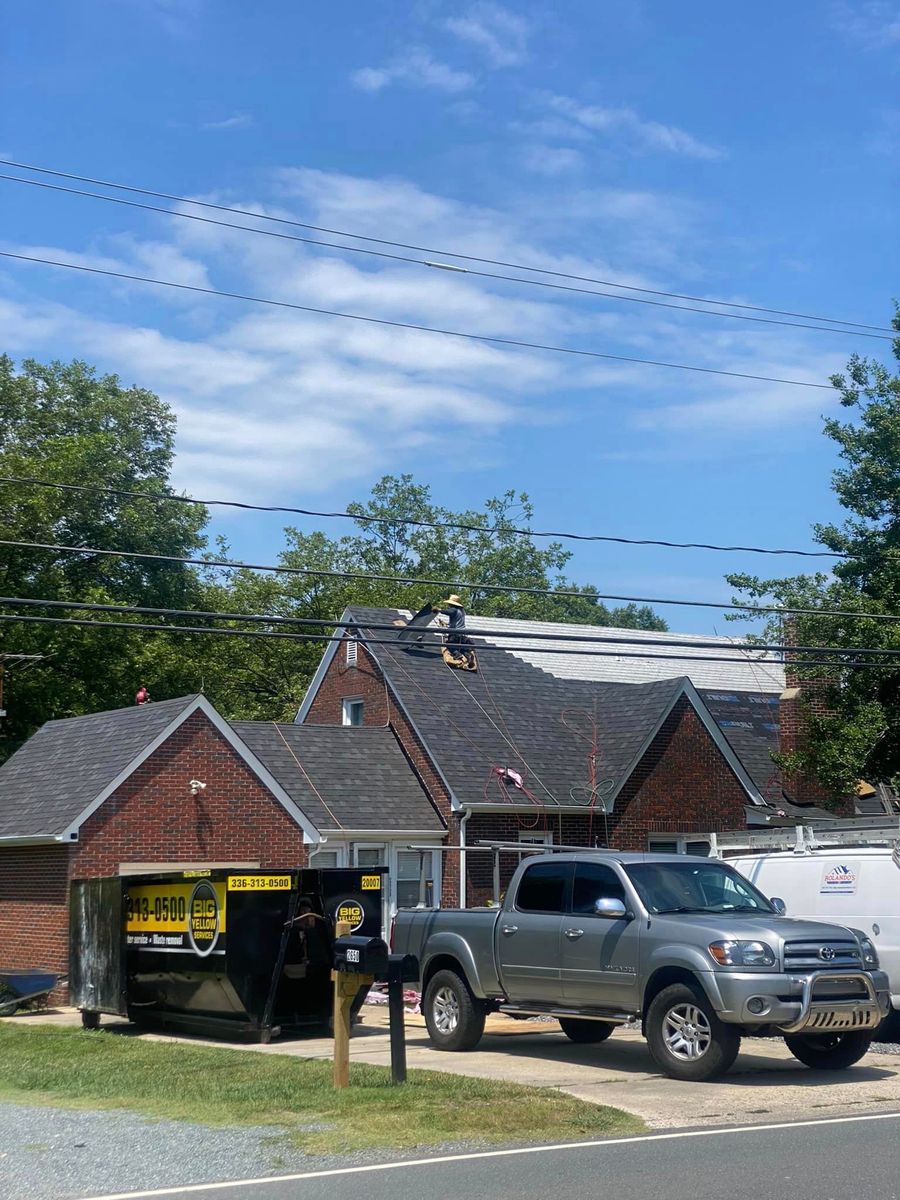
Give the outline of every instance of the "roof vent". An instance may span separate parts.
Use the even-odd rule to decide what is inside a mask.
[[[357,639],[351,635],[346,639],[346,665],[349,667],[357,667],[358,645]]]

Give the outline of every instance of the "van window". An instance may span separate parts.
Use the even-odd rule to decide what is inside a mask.
[[[525,871],[519,885],[516,901],[516,906],[519,910],[537,912],[562,914],[565,910],[568,889],[572,871],[572,862],[537,862]]]

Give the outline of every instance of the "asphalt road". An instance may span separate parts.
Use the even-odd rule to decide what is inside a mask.
[[[561,1147],[539,1147],[308,1173],[304,1175],[127,1194],[129,1199],[208,1200],[357,1200],[415,1200],[451,1197],[455,1200],[587,1200],[610,1194],[618,1200],[723,1200],[900,1200],[900,1113],[718,1130],[685,1131]]]

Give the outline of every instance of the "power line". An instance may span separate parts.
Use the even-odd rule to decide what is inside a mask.
[[[248,639],[330,643],[341,643],[344,635],[229,629],[205,626],[162,625],[156,623],[48,617],[12,613],[0,615],[0,622],[47,624],[61,626],[148,631],[161,633],[236,637]],[[709,662],[741,663],[745,661],[731,656],[663,654],[654,654],[593,650],[572,650],[534,647],[528,649],[528,653],[544,653],[623,658],[658,659],[662,661]],[[841,669],[900,669],[900,664],[881,662],[856,662],[845,660],[821,660],[803,659],[797,664],[806,667],[817,666]],[[367,639],[365,645],[403,647],[396,639]],[[502,646],[479,644],[478,651],[506,652]],[[755,660],[761,662],[772,660]]]
[[[0,606],[55,608],[102,613],[151,615],[169,617],[221,620],[312,628],[325,627],[346,630],[361,630],[399,634],[400,628],[395,624],[373,621],[365,622],[268,614],[252,614],[210,610],[185,609],[26,597],[0,596]],[[862,647],[752,643],[697,637],[668,637],[660,635],[646,640],[647,648],[694,648],[700,650],[724,651],[731,648],[738,654],[759,653],[758,662],[772,661],[764,656],[771,653],[808,654],[859,654],[865,656],[900,656],[900,648]],[[474,625],[466,627],[466,634],[476,637],[524,642],[580,643],[590,645],[617,645],[634,646],[642,641],[633,634],[605,634],[549,633],[537,630],[497,630]],[[441,626],[427,629],[430,633],[443,633]]]
[[[462,522],[432,521],[408,517],[382,517],[346,511],[321,511],[283,505],[260,505],[247,502],[216,499],[201,499],[173,494],[153,493],[88,485],[63,484],[36,478],[0,475],[0,483],[37,486],[67,492],[98,494],[145,500],[156,503],[170,501],[207,507],[228,507],[250,511],[281,513],[317,518],[344,518],[359,522],[389,525],[404,525],[434,529],[447,529],[495,535],[505,534],[509,535],[668,548],[750,553],[771,555],[854,560],[863,557],[846,552],[821,551],[737,545],[724,545],[694,542],[679,542],[657,539],[641,539],[607,535],[582,534],[562,531],[540,531],[510,526],[481,526]],[[900,552],[887,550],[871,556],[881,558],[900,558]]]
[[[606,600],[624,603],[708,608],[720,611],[735,610],[743,614],[766,613],[789,615],[827,616],[871,620],[877,622],[900,622],[900,615],[851,610],[734,603],[665,598],[653,598],[568,590],[453,580],[445,580],[275,565],[254,564],[236,560],[201,558],[48,543],[0,539],[0,546],[13,548],[110,557],[220,569],[261,571],[309,577],[440,588],[458,588],[474,592],[536,595],[562,599]]]
[[[473,267],[460,267],[406,255],[306,237],[245,225],[122,198],[0,173],[0,179],[65,194],[88,198],[177,218],[302,244],[437,269],[450,270],[485,279],[524,284],[547,289],[634,303],[672,310],[774,326],[778,326],[889,341],[896,339],[897,333],[862,332],[858,329],[843,329],[836,326],[818,325],[772,317],[761,317],[657,300],[542,280],[481,270]],[[192,204],[196,202],[185,199],[183,203]]]
[[[190,205],[283,225],[390,247],[511,269],[522,270],[535,274],[618,288],[626,291],[730,308],[813,321],[819,321],[898,336],[894,330],[869,324],[811,314],[677,293],[507,261],[499,260],[359,234],[201,200],[193,199],[133,185],[124,184],[0,158],[0,164],[52,176]]]
[[[423,332],[490,344],[642,365],[740,379],[833,391],[832,385],[800,380],[771,377],[692,365],[645,359],[578,348],[553,345],[447,329],[304,305],[285,301],[164,280],[1,250],[0,255],[7,258],[113,278],[171,288],[178,290],[288,309],[318,315],[334,317],[393,328]]]

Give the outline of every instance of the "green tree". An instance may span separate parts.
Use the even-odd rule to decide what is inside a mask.
[[[429,487],[407,475],[382,477],[366,502],[348,505],[359,531],[336,539],[288,527],[280,565],[302,573],[271,578],[245,571],[232,574],[217,601],[218,610],[266,612],[271,615],[336,620],[348,605],[415,609],[442,598],[442,586],[340,577],[340,572],[452,582],[471,614],[663,630],[666,623],[644,605],[610,609],[595,599],[535,595],[526,591],[492,592],[490,586],[596,592],[595,588],[576,585],[562,573],[571,556],[558,542],[539,547],[534,539],[511,532],[531,524],[534,510],[527,495],[510,492],[486,502],[483,510],[452,511],[434,504]],[[293,716],[322,654],[321,642],[274,642],[216,639],[205,655],[215,654],[218,665],[208,691],[227,713],[248,718]],[[487,527],[492,533],[447,528],[447,524]],[[306,575],[310,569],[334,575]],[[411,519],[438,527],[410,524]]]
[[[823,431],[836,444],[842,464],[833,474],[833,488],[848,517],[841,523],[815,525],[815,540],[828,550],[847,557],[837,561],[830,574],[769,579],[743,574],[726,577],[749,604],[774,602],[786,608],[815,607],[854,610],[870,614],[870,620],[798,614],[787,623],[769,620],[764,636],[775,639],[787,633],[791,645],[880,648],[900,651],[900,623],[876,619],[900,614],[900,376],[881,363],[853,355],[845,373],[831,378],[850,419],[827,419]],[[827,716],[808,711],[806,748],[781,760],[785,769],[810,771],[837,793],[847,793],[861,777],[873,782],[890,782],[900,775],[900,667],[854,670],[803,666],[802,677],[819,681],[829,708]],[[900,336],[893,343],[893,354],[900,364]],[[892,324],[900,335],[900,309],[896,309]]]
[[[0,356],[0,475],[150,492],[170,492],[169,476],[174,450],[175,419],[168,406],[150,391],[123,386],[115,376],[100,376],[84,363],[23,363],[18,371],[8,356]],[[0,724],[0,758],[45,719],[127,704],[145,675],[170,695],[183,688],[184,671],[172,644],[160,636],[4,622],[0,629],[0,652],[45,654],[49,657],[41,665],[9,676],[8,718]],[[202,551],[207,512],[198,506],[166,502],[157,505],[120,496],[50,490],[16,483],[0,483],[0,539],[188,557]],[[182,565],[3,546],[0,550],[0,589],[3,595],[119,604],[182,607],[195,607],[204,590],[197,572]]]

